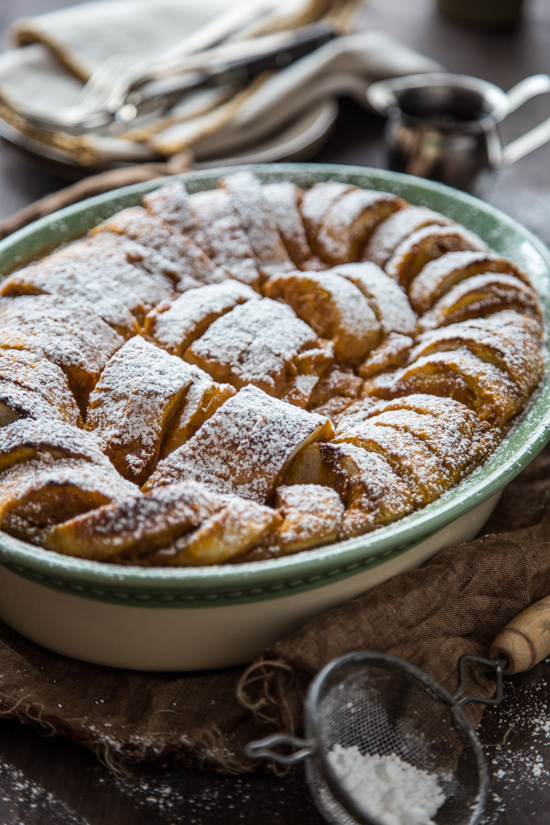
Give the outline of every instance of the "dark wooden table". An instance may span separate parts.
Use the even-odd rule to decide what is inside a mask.
[[[240,778],[188,773],[172,769],[133,768],[131,776],[117,778],[90,753],[63,738],[49,738],[13,720],[0,723],[0,825],[162,825],[223,823],[245,825],[320,825],[321,820],[310,799],[300,767],[281,780],[266,772]],[[545,0],[526,0],[526,15],[521,27],[509,32],[485,32],[454,24],[436,14],[432,0],[375,0],[364,14],[363,27],[388,31],[407,44],[440,61],[450,70],[481,76],[507,89],[527,75],[550,71],[550,3]],[[485,713],[480,730],[491,772],[491,799],[484,825],[550,825],[550,688],[547,661],[528,674],[507,680],[503,705]],[[550,144],[509,169],[481,179],[475,193],[518,219],[550,244]],[[382,122],[349,101],[341,101],[341,114],[336,130],[315,160],[383,167]],[[64,185],[63,181],[29,166],[2,150],[0,154],[0,218]],[[73,4],[75,0],[0,0],[0,32],[4,36],[8,25],[18,18]],[[505,142],[550,114],[550,100],[546,97],[535,100],[505,122],[502,132]]]

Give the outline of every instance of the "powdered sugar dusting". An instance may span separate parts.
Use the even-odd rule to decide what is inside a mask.
[[[3,418],[9,417],[8,409],[14,416],[30,417],[40,419],[56,419],[75,426],[81,423],[80,413],[69,387],[67,379],[61,368],[47,359],[40,351],[36,352],[20,349],[10,349],[3,347],[0,350],[0,405],[3,405]]]
[[[1,294],[10,296],[28,293],[49,293],[67,297],[89,308],[126,337],[135,333],[135,316],[159,302],[174,297],[173,283],[163,276],[154,278],[134,263],[143,258],[143,251],[134,243],[106,232],[92,238],[72,244],[54,253],[40,262],[15,273],[2,284]]]
[[[344,511],[344,506],[337,492],[329,487],[311,484],[303,485],[282,486],[277,489],[277,505],[284,519],[277,535],[277,540],[284,552],[294,552],[335,539],[339,533]]]
[[[392,214],[375,229],[364,252],[363,259],[367,261],[371,261],[383,268],[399,244],[415,231],[429,225],[438,225],[443,226],[452,225],[452,221],[441,214],[424,207],[411,207]]]
[[[210,324],[236,306],[249,300],[259,299],[260,295],[245,284],[232,280],[227,280],[222,283],[190,290],[171,304],[163,305],[151,312],[145,320],[145,328],[159,345],[173,354],[182,355],[189,346],[207,330]]]
[[[235,279],[253,286],[258,285],[259,275],[252,247],[240,220],[232,204],[230,194],[221,190],[211,190],[191,195],[189,199],[190,207],[197,226],[192,239],[206,251],[214,262],[225,269]]]
[[[500,256],[472,251],[457,251],[448,253],[426,264],[411,286],[410,293],[411,304],[420,315],[426,311],[444,294],[453,286],[460,281],[473,276],[490,272],[497,272],[511,274],[529,284],[527,276],[516,266],[510,261]]]
[[[239,388],[247,384],[253,384],[273,394],[278,394],[286,384],[288,366],[302,349],[315,346],[316,338],[314,331],[296,316],[290,307],[266,298],[256,301],[249,301],[237,307],[213,323],[202,337],[191,346],[186,357],[211,374],[215,380],[228,382]]]
[[[86,427],[95,433],[102,448],[125,477],[143,481],[159,453],[163,434],[167,424],[195,377],[196,371],[184,362],[136,336],[125,344],[107,365],[91,397]]]
[[[298,265],[303,264],[311,258],[311,252],[298,206],[300,191],[294,184],[288,181],[283,181],[266,185],[263,188],[266,199],[269,203],[272,213],[288,253],[292,260]]]
[[[200,429],[192,439],[160,463],[148,483],[148,487],[189,479],[201,481],[216,492],[236,494],[261,503],[265,502],[283,471],[299,449],[315,438],[328,421],[320,416],[306,412],[277,399],[272,398],[253,386],[249,386],[227,401]]]
[[[117,213],[95,229],[94,233],[105,231],[124,235],[149,249],[153,249],[159,254],[158,265],[160,270],[177,281],[180,290],[202,283],[215,283],[224,278],[223,273],[217,269],[202,249],[161,218],[151,214],[141,207],[132,207]]]
[[[404,292],[395,281],[376,265],[369,262],[347,264],[335,267],[335,271],[355,284],[372,303],[383,330],[387,334],[394,332],[410,336],[415,333],[416,323],[416,317]]]
[[[243,171],[223,178],[220,182],[229,192],[244,229],[250,241],[260,271],[267,277],[277,272],[292,270],[293,266],[283,243],[269,205],[260,182],[251,172]]]

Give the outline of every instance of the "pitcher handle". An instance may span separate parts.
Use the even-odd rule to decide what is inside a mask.
[[[515,140],[502,149],[500,166],[509,166],[546,143],[550,140],[550,117],[543,122]],[[508,101],[508,113],[514,111],[533,97],[550,92],[550,75],[544,74],[539,74],[527,78],[520,82],[507,93]]]

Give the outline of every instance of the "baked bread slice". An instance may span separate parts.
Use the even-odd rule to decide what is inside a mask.
[[[105,221],[91,232],[92,237],[98,233],[107,232],[126,237],[150,250],[154,250],[158,256],[158,268],[166,275],[174,280],[177,291],[182,292],[202,284],[221,283],[226,277],[225,273],[214,265],[207,255],[192,241],[159,217],[150,213],[142,207],[133,207],[121,211]]]
[[[319,272],[294,272],[273,277],[265,286],[264,292],[268,297],[280,300],[291,306],[297,316],[308,324],[320,337],[332,340],[336,359],[346,363],[360,363],[379,341],[381,333],[379,321],[365,296],[354,284],[333,271]]]
[[[227,401],[206,421],[193,438],[161,462],[145,486],[146,490],[162,485],[176,483],[182,480],[199,480],[215,492],[238,495],[261,503],[267,502],[297,454],[313,441],[329,439],[334,432],[330,421],[314,413],[309,413],[270,396],[253,386],[248,386]]]
[[[418,230],[428,226],[451,226],[454,222],[445,216],[425,207],[414,207],[402,208],[398,211],[388,216],[388,218],[379,224],[372,234],[363,253],[362,260],[373,262],[383,268],[387,263],[396,249],[405,239]]]
[[[173,302],[161,303],[146,316],[144,324],[144,333],[151,341],[174,355],[182,356],[191,344],[203,335],[212,323],[238,305],[261,297],[256,292],[246,285],[234,280],[227,280],[222,283],[190,290]]]
[[[284,554],[295,553],[336,540],[340,532],[345,508],[338,493],[330,487],[306,484],[302,485],[281,486],[277,490],[276,504],[279,512],[283,519],[274,536],[274,541]]]
[[[82,417],[68,383],[67,377],[60,367],[50,361],[40,350],[36,351],[4,346],[0,346],[0,428],[20,419],[33,418],[44,420],[55,419],[74,426],[82,426]]]
[[[472,277],[457,284],[434,305],[432,309],[420,318],[418,325],[420,331],[425,331],[506,310],[513,310],[530,316],[542,323],[542,312],[539,300],[534,289],[512,275],[488,273]]]
[[[147,252],[144,247],[109,233],[102,233],[94,237],[67,246],[40,261],[14,273],[4,281],[0,288],[0,296],[9,297],[28,295],[48,294],[68,298],[91,310],[125,338],[135,335],[139,328],[138,323],[157,303],[177,297],[173,281],[160,273],[152,274],[141,266]],[[153,263],[147,269],[155,269]]]
[[[449,226],[428,226],[418,230],[409,236],[399,244],[385,266],[386,273],[395,280],[407,291],[416,277],[427,264],[447,253],[456,251],[469,250],[488,253],[489,249],[479,237],[465,228],[458,225]]]
[[[448,253],[428,263],[412,283],[409,294],[411,305],[417,313],[421,315],[431,309],[435,303],[457,284],[473,276],[490,273],[498,273],[512,275],[530,286],[530,282],[527,276],[521,269],[506,258],[489,253],[465,251]]]
[[[127,342],[108,363],[91,397],[87,414],[86,429],[95,435],[102,449],[122,476],[141,485],[154,470],[167,434],[171,448],[179,446],[192,430],[191,419],[199,413],[192,403],[182,415],[188,392],[199,385],[203,377],[199,371],[138,336]],[[212,383],[205,375],[208,386]]]
[[[45,529],[73,518],[78,515],[98,508],[107,503],[140,494],[138,488],[121,477],[109,463],[95,464],[83,459],[69,458],[53,462],[49,460],[34,460],[14,465],[0,475],[0,528],[17,537],[43,545]]]
[[[90,309],[71,300],[54,295],[34,295],[0,300],[1,345],[13,349],[27,349],[42,353],[53,363],[60,367],[66,375],[72,392],[82,412],[86,409],[88,398],[108,360],[124,344],[123,339]]]
[[[305,406],[319,377],[319,373],[332,362],[332,350],[328,346],[320,347],[315,330],[299,319],[290,306],[266,298],[256,301],[249,301],[238,306],[212,323],[202,337],[196,340],[185,352],[184,359],[209,373],[213,379],[221,383],[231,383],[237,390],[252,384],[270,395],[281,398],[290,396],[297,406]]]

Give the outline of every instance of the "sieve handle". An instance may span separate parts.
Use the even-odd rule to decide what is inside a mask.
[[[314,752],[314,747],[312,742],[289,735],[280,733],[276,733],[262,739],[251,742],[247,744],[244,750],[246,756],[252,759],[260,759],[274,762],[281,765],[295,765]],[[281,745],[299,749],[289,754],[281,753],[274,749]]]
[[[529,670],[550,654],[550,596],[533,604],[509,622],[496,638],[491,648],[490,659],[504,654],[509,662],[502,672],[508,675]]]

